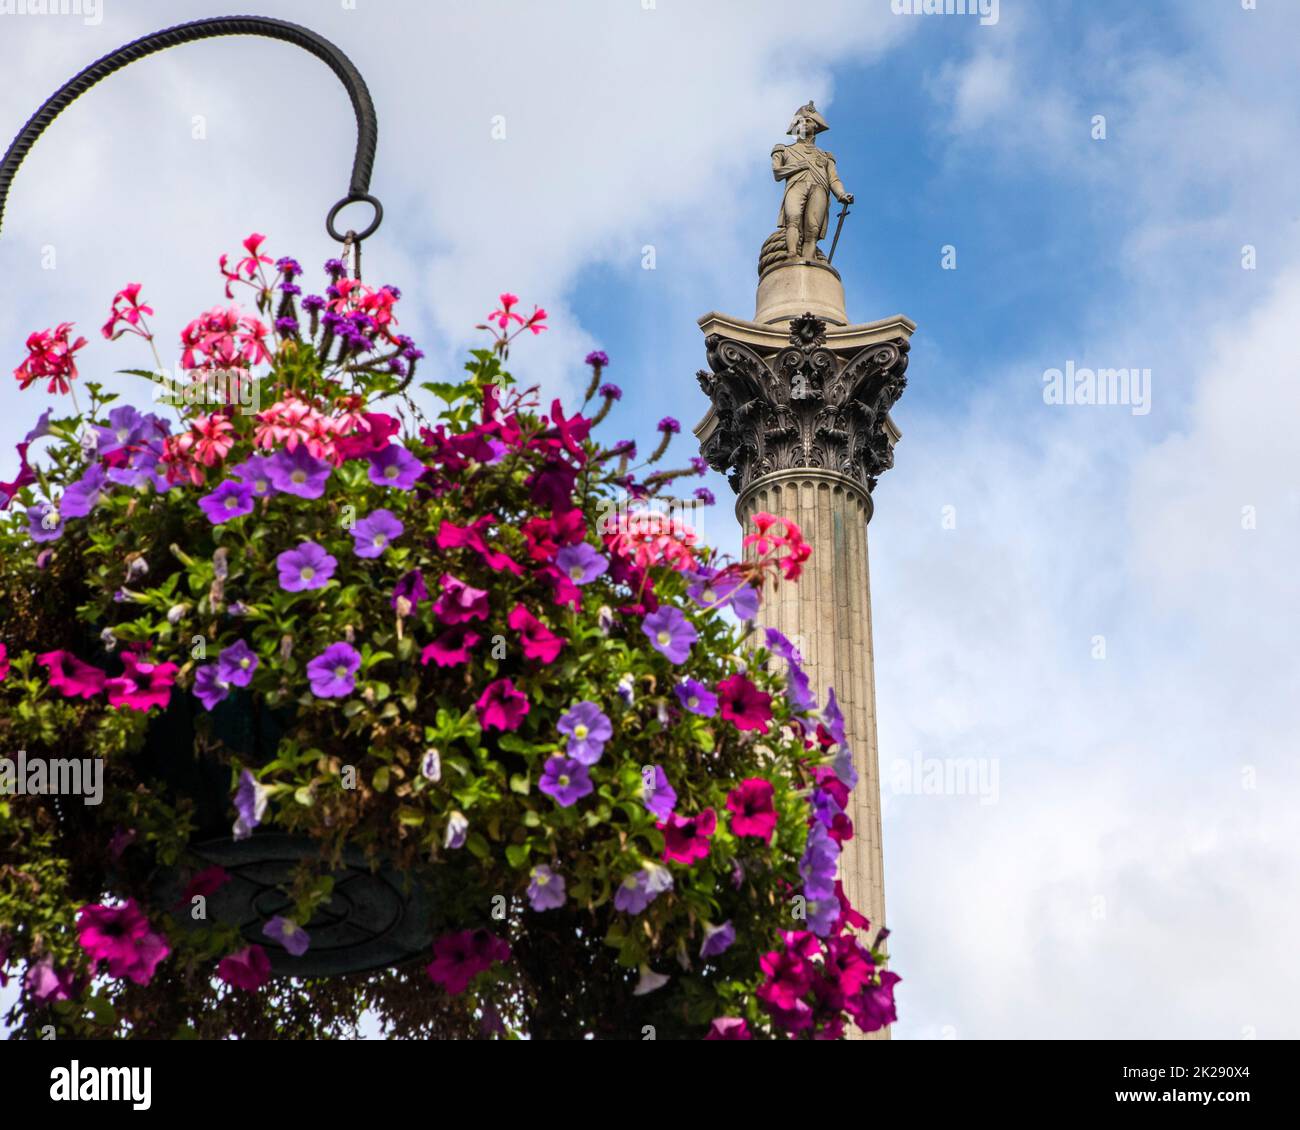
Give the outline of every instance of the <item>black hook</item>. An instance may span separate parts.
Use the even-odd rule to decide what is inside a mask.
[[[376,212],[370,225],[357,237],[358,241],[374,233],[383,219],[381,203],[368,193],[377,144],[378,128],[373,102],[363,78],[346,55],[327,39],[300,25],[266,17],[236,16],[202,19],[152,33],[123,46],[90,64],[65,84],[39,108],[14,139],[0,162],[0,224],[10,187],[20,165],[40,135],[65,108],[101,80],[137,60],[184,43],[231,35],[256,35],[284,41],[307,50],[328,65],[347,88],[357,121],[357,143],[348,195],[330,210],[326,227],[332,238],[339,239],[332,223],[343,206],[360,201],[372,203]]]

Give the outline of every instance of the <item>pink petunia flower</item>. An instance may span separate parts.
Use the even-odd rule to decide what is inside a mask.
[[[707,808],[693,817],[687,818],[675,813],[656,825],[665,836],[664,860],[690,865],[707,857],[709,853],[708,839],[712,836],[716,828],[716,814],[712,808]]]
[[[773,803],[773,786],[770,781],[760,778],[748,778],[728,794],[726,806],[732,814],[730,823],[732,834],[759,838],[770,844],[777,822],[777,815]]]
[[[761,691],[744,675],[736,674],[718,683],[717,692],[723,718],[732,721],[739,730],[756,730],[766,734],[772,714],[770,706],[771,696]]]
[[[480,724],[484,730],[493,729],[504,731],[516,731],[530,710],[528,697],[516,689],[511,679],[503,678],[491,682],[483,692],[476,704]]]
[[[255,991],[269,980],[271,972],[270,961],[264,949],[259,944],[250,944],[243,949],[222,959],[218,964],[217,973],[218,977],[232,986],[249,991]]]
[[[94,964],[106,960],[109,974],[114,977],[126,977],[138,984],[147,985],[152,979],[156,967],[170,952],[170,947],[163,936],[150,930],[148,920],[134,900],[130,899],[120,906],[112,907],[101,904],[84,906],[78,911],[77,926],[79,941]]]

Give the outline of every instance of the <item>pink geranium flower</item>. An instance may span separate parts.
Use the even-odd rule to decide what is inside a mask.
[[[78,375],[74,357],[75,353],[87,344],[85,337],[78,337],[74,343],[70,339],[73,323],[62,323],[55,328],[32,333],[27,340],[28,355],[13,372],[23,391],[37,380],[47,379],[47,392],[69,393],[70,381]]]
[[[511,679],[503,678],[494,681],[487,686],[476,704],[480,724],[484,730],[493,729],[504,731],[517,730],[530,709],[528,698],[516,689]]]
[[[760,778],[749,778],[729,793],[725,804],[732,814],[730,823],[733,834],[740,836],[753,836],[770,843],[777,821],[777,815],[773,803],[773,787],[770,781]]]
[[[78,912],[77,926],[79,941],[94,963],[107,961],[109,974],[114,977],[126,977],[138,984],[145,985],[151,981],[156,967],[171,951],[164,936],[150,930],[148,920],[133,899],[127,900],[123,905],[114,907],[100,904],[84,906]]]
[[[139,296],[143,284],[129,283],[114,296],[109,319],[102,328],[102,334],[106,339],[115,340],[126,333],[135,333],[151,341],[152,337],[143,321],[143,314],[153,315],[154,311],[151,307],[140,303]],[[119,323],[126,323],[122,329],[117,328]]]
[[[707,857],[709,853],[708,839],[712,836],[716,828],[716,814],[712,808],[707,808],[693,817],[687,818],[675,813],[670,814],[666,820],[658,823],[657,828],[664,834],[665,844],[663,860],[690,865]]]

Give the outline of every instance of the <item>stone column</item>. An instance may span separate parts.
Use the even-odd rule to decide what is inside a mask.
[[[709,367],[698,376],[713,405],[696,430],[703,455],[714,469],[727,474],[737,497],[736,513],[745,533],[753,532],[752,516],[762,510],[797,521],[814,551],[798,583],[786,583],[762,605],[761,624],[779,629],[797,643],[821,703],[832,686],[842,709],[859,779],[850,804],[855,833],[841,858],[842,878],[853,904],[871,919],[872,934],[886,923],[867,534],[877,477],[892,465],[894,444],[901,438],[888,413],[905,388],[909,340],[915,324],[901,316],[866,324],[835,326],[810,312],[797,317],[744,322],[714,313],[701,318]]]

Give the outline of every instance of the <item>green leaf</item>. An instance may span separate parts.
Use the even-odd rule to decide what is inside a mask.
[[[515,774],[510,777],[509,784],[511,791],[522,795],[527,795],[530,791],[530,776],[527,774]]]
[[[508,845],[506,849],[506,858],[511,867],[522,870],[527,864],[531,849],[530,843]]]

